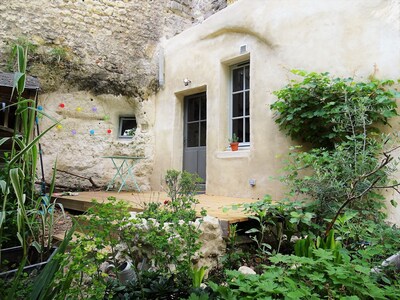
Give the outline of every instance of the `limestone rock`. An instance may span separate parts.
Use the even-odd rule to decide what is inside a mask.
[[[225,254],[226,250],[226,244],[222,236],[223,232],[220,224],[218,219],[214,217],[210,216],[205,216],[204,218],[196,220],[195,224],[198,226],[201,231],[200,240],[202,246],[200,250],[201,255],[197,262],[197,266],[207,266],[207,272],[217,265],[219,258]]]
[[[245,274],[252,275],[257,273],[252,269],[246,266],[242,266],[237,270],[243,274]]]

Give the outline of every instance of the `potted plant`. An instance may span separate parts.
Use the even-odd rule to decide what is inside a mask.
[[[232,151],[237,151],[239,146],[239,140],[235,133],[233,133],[232,138],[229,139],[230,145]]]

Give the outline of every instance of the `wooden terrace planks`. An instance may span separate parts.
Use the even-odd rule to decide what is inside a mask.
[[[169,199],[165,192],[143,192],[139,193],[133,192],[114,192],[98,191],[96,192],[79,192],[78,195],[72,196],[69,195],[53,197],[58,203],[62,203],[65,208],[84,212],[92,205],[92,200],[95,199],[99,202],[106,202],[108,197],[114,197],[118,200],[122,200],[129,203],[133,211],[143,211],[144,203],[153,202],[159,202],[164,203],[164,201]],[[248,220],[247,216],[239,210],[229,210],[226,212],[222,211],[224,207],[229,207],[235,204],[244,203],[250,203],[256,201],[254,199],[226,197],[222,196],[214,196],[203,194],[195,196],[199,201],[195,208],[199,214],[202,208],[206,209],[208,215],[218,218],[221,221],[226,221],[229,223],[243,222]]]

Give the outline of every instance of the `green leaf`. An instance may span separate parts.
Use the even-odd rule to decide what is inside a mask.
[[[42,137],[49,131],[57,125],[59,123],[54,123],[56,124],[53,124],[36,137],[27,145],[17,153],[9,163],[11,165],[12,165],[21,157],[33,147],[40,139]]]
[[[304,292],[299,289],[298,290],[289,292],[286,296],[290,299],[300,299],[305,296]]]
[[[244,233],[248,234],[261,232],[260,231],[260,230],[256,228],[252,228],[248,230]]]
[[[318,259],[323,260],[333,260],[334,258],[332,252],[328,251],[325,250],[320,248],[321,249],[317,249],[313,250],[313,253]]]
[[[7,185],[5,181],[4,180],[0,180],[0,189],[2,193],[2,194],[6,194]]]
[[[0,146],[6,142],[11,138],[7,137],[5,138],[1,138],[0,141]]]

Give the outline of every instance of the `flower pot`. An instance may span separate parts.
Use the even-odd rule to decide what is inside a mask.
[[[128,284],[128,283],[136,280],[137,278],[136,274],[130,262],[125,262],[118,266],[117,271],[117,277],[122,284]],[[115,269],[115,265],[111,264],[106,267],[106,272],[107,274],[110,270]]]
[[[129,262],[125,262],[118,267],[118,272],[117,276],[120,281],[122,284],[126,284],[132,281],[136,280],[136,274],[134,270],[132,268],[132,264]]]
[[[239,143],[237,142],[231,142],[230,145],[232,151],[238,151]]]
[[[7,248],[1,250],[2,270],[0,270],[0,278],[4,279],[13,277],[18,270],[18,269],[23,257],[23,248],[20,246],[15,246],[17,247]],[[28,260],[23,270],[25,272],[31,272],[34,270],[39,270],[43,268],[52,258],[55,255],[57,247],[52,247],[50,251],[48,256],[44,258],[44,262],[40,260],[40,255],[34,247],[29,247],[28,252]],[[4,267],[5,262],[8,264]]]

